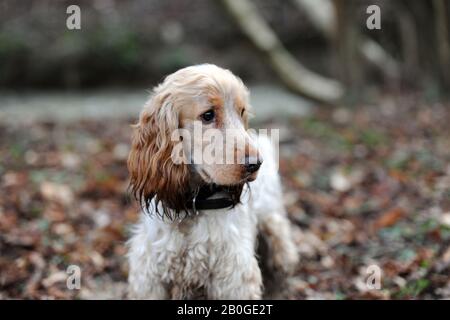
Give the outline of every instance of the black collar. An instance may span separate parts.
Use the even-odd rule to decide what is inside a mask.
[[[234,207],[239,201],[239,199],[237,200],[233,199],[230,193],[226,187],[215,185],[217,184],[210,184],[200,187],[194,194],[194,196],[191,201],[186,202],[186,209],[193,209],[196,214],[198,210],[208,210],[228,208]]]

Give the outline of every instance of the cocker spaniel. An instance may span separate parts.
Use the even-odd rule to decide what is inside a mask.
[[[161,84],[154,88],[151,96],[145,105],[135,126],[128,162],[131,192],[142,206],[142,215],[129,242],[129,297],[140,299],[192,299],[196,298],[221,299],[258,299],[262,297],[263,283],[256,247],[259,238],[264,239],[267,256],[260,264],[268,267],[275,274],[289,274],[298,263],[297,250],[291,238],[290,224],[286,216],[282,201],[282,193],[273,146],[268,137],[253,134],[247,130],[250,111],[249,94],[242,81],[228,70],[209,64],[203,64],[184,68],[168,76]]]

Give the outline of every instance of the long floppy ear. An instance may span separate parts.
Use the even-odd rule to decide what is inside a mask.
[[[134,127],[131,149],[128,160],[128,168],[131,176],[130,183],[131,192],[139,202],[141,206],[148,208],[152,199],[156,200],[155,210],[157,214],[173,219],[177,216],[173,214],[184,210],[186,196],[189,186],[189,167],[185,164],[177,164],[173,162],[171,156],[174,145],[178,142],[171,141],[171,135],[174,130],[178,129],[179,125],[178,113],[170,99],[170,94],[165,94],[156,94],[148,101],[140,115],[139,121]],[[163,213],[158,212],[158,203],[162,203]]]

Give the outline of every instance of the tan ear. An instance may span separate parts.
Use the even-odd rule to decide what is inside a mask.
[[[184,208],[185,199],[188,189],[189,169],[186,164],[175,164],[171,158],[172,150],[176,142],[171,141],[171,133],[179,127],[178,113],[170,101],[170,94],[165,96],[155,95],[146,105],[141,113],[139,121],[134,127],[131,149],[128,160],[128,167],[131,178],[130,183],[131,192],[139,202],[141,206],[148,208],[151,200],[155,197],[156,203],[155,209],[158,214],[170,215],[169,208],[180,211]],[[163,213],[158,213],[158,203],[162,203]],[[172,220],[174,217],[169,216]]]

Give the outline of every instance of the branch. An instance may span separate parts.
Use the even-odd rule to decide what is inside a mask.
[[[322,32],[324,36],[330,39],[334,38],[334,30],[337,23],[333,8],[331,1],[325,0],[293,0],[293,2],[300,10],[305,11],[313,24],[318,30]],[[365,59],[367,61],[375,66],[388,76],[392,78],[399,78],[400,70],[398,64],[392,56],[388,53],[375,41],[367,37],[362,36],[362,43],[360,47],[360,52]]]
[[[260,51],[268,57],[271,64],[274,69],[287,86],[299,94],[312,99],[330,104],[337,102],[344,95],[344,89],[342,85],[335,80],[326,78],[309,70],[296,60],[286,49],[273,31],[258,12],[256,8],[250,0],[222,0],[225,6],[240,28]]]

